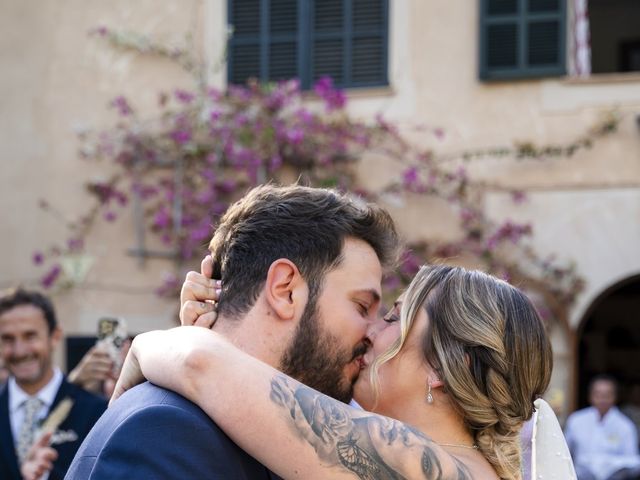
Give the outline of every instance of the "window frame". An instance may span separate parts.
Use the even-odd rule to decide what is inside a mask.
[[[518,5],[516,13],[508,14],[488,14],[489,0],[479,0],[479,7],[479,78],[484,81],[492,81],[522,79],[531,79],[549,77],[558,77],[567,75],[567,0],[558,0],[561,4],[558,12],[540,12],[532,13],[527,10],[529,0],[517,0]],[[527,37],[528,33],[528,25],[534,21],[557,20],[560,27],[559,31],[558,60],[557,65],[551,66],[529,66],[527,62],[529,42]],[[516,25],[518,32],[517,66],[505,68],[489,68],[488,63],[488,41],[487,28],[492,25]]]
[[[296,0],[298,9],[296,43],[297,47],[296,74],[304,91],[313,88],[314,74],[313,42],[317,39],[339,39],[343,41],[342,59],[343,80],[335,83],[337,87],[348,89],[383,87],[389,86],[389,0],[379,0],[382,4],[383,26],[354,29],[353,22],[353,0],[343,0],[342,5],[343,24],[341,29],[329,32],[316,32],[313,27],[315,19],[314,14],[315,2],[320,0]],[[245,34],[239,39],[233,34],[228,38],[227,53],[227,85],[233,85],[232,78],[234,64],[233,47],[239,45],[251,45],[256,44],[259,49],[259,82],[275,81],[269,79],[269,47],[275,41],[291,41],[291,34],[271,34],[269,25],[271,0],[259,0],[260,11],[259,33],[254,35]],[[379,80],[371,81],[353,81],[353,62],[352,54],[354,40],[358,38],[374,37],[380,35],[382,43],[382,74]],[[234,0],[227,0],[227,25],[231,28],[234,11]]]

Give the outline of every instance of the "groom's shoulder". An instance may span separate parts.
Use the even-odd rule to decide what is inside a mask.
[[[120,423],[128,420],[130,421],[138,417],[152,417],[156,419],[167,417],[168,422],[184,421],[184,416],[191,418],[193,423],[199,423],[210,428],[214,431],[220,431],[216,424],[195,404],[175,392],[159,387],[148,382],[146,382],[131,389],[121,396],[105,413],[104,417],[116,423]],[[181,417],[179,421],[176,415],[178,411]]]
[[[113,479],[122,478],[121,473],[133,474],[127,478],[201,478],[207,472],[207,478],[230,478],[247,479],[268,478],[264,467],[251,458],[226,436],[222,430],[196,405],[176,393],[145,382],[128,391],[109,407],[85,440],[74,460],[69,478]]]
[[[116,401],[112,404],[111,408],[118,409],[136,409],[151,405],[172,405],[185,408],[192,408],[197,406],[185,398],[174,392],[155,385],[149,382],[144,382],[134,387],[126,392]]]
[[[131,389],[124,394],[108,408],[96,423],[83,444],[82,448],[84,455],[96,455],[105,448],[123,440],[141,445],[151,445],[180,438],[181,432],[190,431],[205,437],[210,441],[216,439],[215,443],[231,443],[222,431],[198,406],[176,393],[146,382]]]

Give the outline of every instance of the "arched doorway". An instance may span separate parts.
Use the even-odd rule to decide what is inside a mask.
[[[577,388],[577,407],[581,408],[588,405],[587,392],[588,381],[595,375],[601,373],[611,374],[619,380],[621,388],[620,400],[624,402],[626,394],[634,384],[640,384],[640,275],[636,275],[615,284],[602,293],[592,304],[585,315],[577,332]]]

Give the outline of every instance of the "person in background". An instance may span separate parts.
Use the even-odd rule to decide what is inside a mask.
[[[68,375],[68,380],[72,383],[96,395],[101,396],[108,400],[111,396],[119,373],[119,369],[110,354],[106,345],[97,343],[85,354],[78,364]],[[120,353],[121,357],[119,364],[121,366],[130,345],[130,341],[126,341]]]
[[[39,292],[16,289],[0,295],[0,355],[10,375],[6,384],[0,391],[0,478],[8,480],[21,480],[25,475],[21,473],[21,467],[38,452],[48,457],[48,480],[62,479],[83,439],[106,408],[106,401],[70,383],[53,363],[53,355],[62,337],[62,332],[58,324],[52,302]],[[39,438],[38,431],[41,425],[55,410],[56,426],[51,433]],[[44,472],[31,473],[38,479]]]
[[[4,386],[9,376],[10,375],[8,370],[4,364],[4,362],[0,356],[0,390]]]
[[[637,383],[632,384],[628,394],[627,401],[623,406],[619,407],[623,414],[630,418],[636,426],[639,435],[640,437],[640,384]]]
[[[77,365],[68,375],[67,380],[83,389],[107,400],[111,397],[123,362],[130,345],[130,340],[126,340],[122,345],[122,349],[117,352],[117,358],[114,358],[107,345],[103,342],[98,341],[92,348],[88,350]],[[51,434],[44,433],[37,438],[20,467],[21,474],[24,480],[39,480],[45,472],[50,471],[57,456],[57,451],[50,446]]]
[[[575,412],[568,417],[565,428],[565,434],[575,465],[578,480],[624,480],[640,478],[640,459],[636,427],[616,406],[618,386],[616,380],[608,375],[598,375],[591,380],[589,387],[589,401],[591,406]]]

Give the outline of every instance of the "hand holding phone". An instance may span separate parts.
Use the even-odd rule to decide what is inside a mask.
[[[125,319],[118,317],[103,317],[98,320],[98,339],[97,344],[108,353],[113,363],[113,374],[116,375],[118,374],[122,365],[123,359],[122,351],[128,339],[127,329]]]

